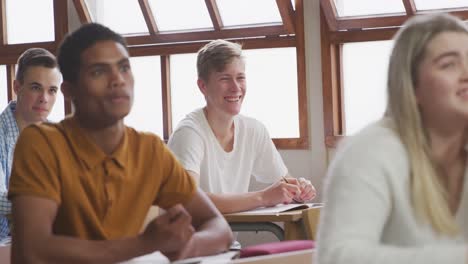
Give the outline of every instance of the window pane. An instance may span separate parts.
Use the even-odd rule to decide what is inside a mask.
[[[272,138],[299,138],[298,92],[296,52],[295,48],[276,48],[274,49],[267,49],[245,50],[244,55],[246,58],[247,93],[242,108],[242,113],[260,120],[267,128]]]
[[[205,106],[205,100],[197,85],[197,81],[196,58],[197,54],[180,54],[170,56],[171,74],[171,88],[172,110],[172,126],[174,130],[179,122],[189,113],[196,109]],[[179,76],[185,76],[182,78]]]
[[[150,6],[155,18],[158,30],[163,31],[186,30],[190,29],[213,28],[213,26],[207,9],[204,0],[149,0]]]
[[[54,17],[53,0],[6,0],[6,7],[7,31],[8,44],[24,43],[39,42],[54,41],[55,37],[54,28]]]
[[[452,0],[448,1],[434,0],[415,0],[415,3],[417,10],[441,9],[446,8],[460,8],[464,7],[464,8],[468,7],[468,0]]]
[[[393,41],[379,41],[343,44],[343,82],[346,131],[346,135],[353,134],[371,122],[380,119],[383,115],[386,108],[387,100],[386,86],[388,63],[392,47]]]
[[[267,23],[282,23],[281,17],[275,0],[236,0],[237,1],[229,0],[216,0],[224,27],[225,26],[234,26]]]
[[[160,56],[149,56],[147,57],[132,57],[131,60],[132,71],[135,79],[134,94],[134,102],[130,114],[125,119],[125,123],[129,126],[141,131],[147,131],[155,133],[162,138],[163,134],[162,108],[161,83],[161,75]]]
[[[334,0],[338,13],[339,17],[350,16],[377,15],[380,14],[401,13],[405,13],[404,6],[402,0],[382,0],[378,1],[374,0]],[[435,1],[441,1],[437,0]]]
[[[62,92],[58,90],[55,103],[53,108],[51,112],[48,117],[48,120],[54,122],[58,122],[62,120],[64,118],[65,114],[64,98]]]
[[[0,65],[0,114],[2,110],[3,111],[8,103],[8,93],[7,89],[8,89],[7,85],[6,72],[6,66],[4,65]]]
[[[105,25],[121,34],[145,34],[149,32],[140,7],[138,1],[119,0],[100,0],[95,2],[95,15],[96,21]],[[93,8],[89,9],[93,11]]]

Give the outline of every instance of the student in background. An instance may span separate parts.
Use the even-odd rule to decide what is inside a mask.
[[[386,115],[382,120],[369,126],[340,146],[330,166],[325,187],[325,206],[321,213],[318,240],[317,262],[321,264],[409,263],[413,264],[468,263],[468,182],[465,178],[467,171],[468,129],[468,29],[464,22],[452,16],[439,14],[412,17],[397,34],[390,60],[388,78],[388,105]]]
[[[28,125],[41,122],[46,120],[52,109],[56,99],[56,95],[61,83],[61,75],[54,55],[42,48],[31,48],[22,53],[18,59],[16,76],[13,85],[14,90],[17,96],[16,100],[10,102],[0,115],[0,244],[9,234],[9,224],[7,219],[7,215],[11,214],[11,205],[7,198],[7,192],[11,170],[15,145],[20,132]]]
[[[57,124],[46,124],[30,126],[23,131],[18,140],[16,148],[9,193],[12,203],[13,219],[15,226],[13,234],[12,259],[14,263],[116,263],[159,250],[171,259],[176,259],[217,253],[227,249],[232,240],[232,235],[227,223],[204,193],[198,190],[195,183],[159,138],[153,134],[139,132],[124,125],[123,119],[130,111],[133,101],[134,81],[125,40],[120,35],[101,25],[92,23],[84,25],[67,37],[60,47],[58,59],[64,81],[61,87],[66,99],[74,103],[75,113]],[[148,224],[143,233],[138,232],[151,205],[157,205],[165,209],[167,213],[158,217]]]
[[[315,196],[315,190],[311,183],[303,178],[297,179],[290,177],[287,169],[273,143],[264,125],[254,119],[239,114],[246,91],[246,85],[245,64],[240,45],[222,40],[215,40],[204,46],[198,53],[197,62],[198,79],[197,84],[206,101],[206,106],[187,115],[177,126],[168,143],[169,147],[185,168],[192,175],[222,213],[229,213],[247,210],[265,206],[273,206],[280,203],[290,203],[294,200],[301,202],[312,200]],[[252,174],[259,182],[274,183],[263,191],[248,192],[250,182]]]

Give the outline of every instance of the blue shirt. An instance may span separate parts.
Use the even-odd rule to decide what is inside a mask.
[[[14,114],[16,107],[16,101],[11,101],[6,108],[0,115],[0,241],[9,235],[9,227],[6,215],[11,213],[11,204],[7,197],[7,187],[8,185],[12,167],[14,148],[19,135],[19,129]]]

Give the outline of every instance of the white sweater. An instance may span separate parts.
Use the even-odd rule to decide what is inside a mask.
[[[383,120],[368,127],[341,145],[330,165],[325,186],[325,206],[321,215],[318,237],[318,245],[315,263],[320,264],[403,264],[407,263],[416,264],[458,264],[467,263],[468,211],[467,177],[465,171],[465,182],[460,206],[456,216],[462,232],[458,237],[440,237],[428,223],[421,223],[416,217],[410,201],[409,164],[406,150],[395,132],[385,127]]]

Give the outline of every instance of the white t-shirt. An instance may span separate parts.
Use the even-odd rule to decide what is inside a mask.
[[[461,234],[456,237],[447,237],[439,236],[428,223],[423,223],[417,219],[411,203],[410,186],[410,170],[407,152],[398,135],[381,120],[363,130],[340,146],[329,168],[324,191],[325,206],[322,210],[318,235],[316,262],[322,264],[420,264],[439,264],[443,263],[458,264],[466,263],[467,259],[468,217],[468,195],[467,188],[468,176],[465,169],[465,182],[460,205],[456,215],[456,219],[461,229]]]
[[[169,147],[187,171],[192,171],[200,175],[200,188],[206,192],[217,193],[243,193],[248,192],[250,181],[252,174],[259,182],[270,183],[277,181],[287,174],[287,169],[273,143],[265,127],[257,120],[240,115],[234,117],[234,146],[231,152],[225,152],[217,140],[204,114],[203,109],[197,109],[188,115],[181,121],[168,142]]]

